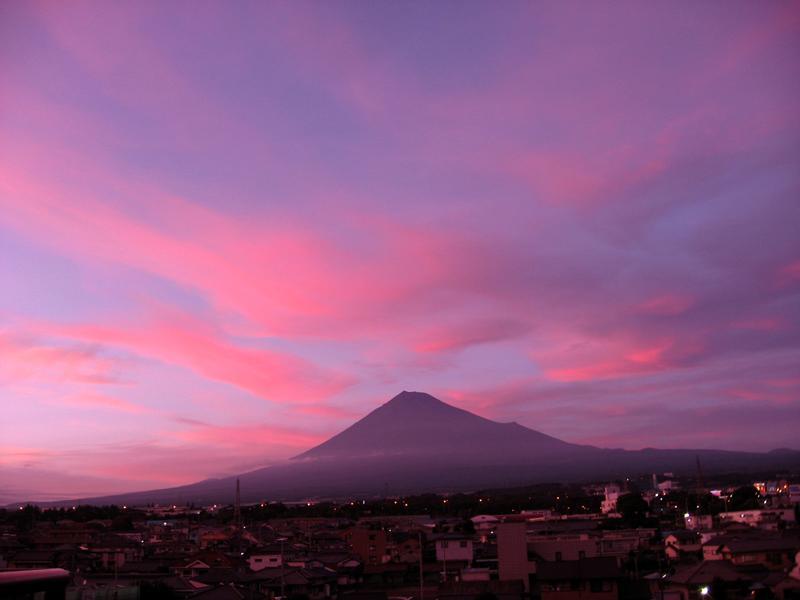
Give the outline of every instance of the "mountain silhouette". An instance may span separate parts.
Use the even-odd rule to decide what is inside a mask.
[[[519,453],[551,453],[579,447],[513,423],[498,423],[447,404],[426,393],[404,391],[334,437],[298,456],[294,459],[349,458],[379,456],[447,455],[473,460],[487,457],[485,445],[492,451],[512,458]]]
[[[425,492],[452,492],[553,482],[603,481],[656,472],[671,471],[679,475],[695,475],[698,458],[705,474],[800,468],[800,452],[786,449],[766,453],[738,452],[719,450],[666,450],[650,448],[635,451],[571,444],[515,423],[499,423],[447,404],[426,393],[404,391],[337,435],[290,460],[236,476],[206,480],[185,486],[119,495],[47,503],[53,505],[81,502],[94,504],[197,503],[230,502],[237,477],[241,482],[242,498],[245,502],[318,498],[370,497],[389,491],[392,495]]]

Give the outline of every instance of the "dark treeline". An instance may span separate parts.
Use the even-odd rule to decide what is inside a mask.
[[[242,518],[246,523],[285,518],[339,518],[353,520],[368,516],[428,515],[435,517],[455,517],[466,519],[481,514],[512,514],[527,510],[548,510],[561,514],[586,514],[599,512],[603,496],[598,494],[590,495],[581,485],[542,484],[528,487],[447,495],[425,494],[389,498],[297,503],[267,502],[242,506]],[[760,507],[762,501],[752,484],[738,487],[726,501],[707,493],[680,490],[658,495],[648,507],[635,483],[623,482],[623,489],[628,492],[619,498],[618,509],[624,519],[617,525],[654,526],[668,519],[681,519],[684,512],[715,515],[726,510],[746,510]],[[134,521],[149,518],[170,518],[156,517],[146,506],[135,509],[112,505],[106,506],[78,505],[74,507],[42,508],[31,504],[17,509],[0,509],[0,524],[15,526],[19,530],[30,529],[35,523],[69,521],[85,523],[97,520],[111,521],[114,529],[121,530],[130,529]],[[233,505],[222,506],[215,510],[187,505],[192,511],[180,516],[196,522],[232,523],[234,518]]]

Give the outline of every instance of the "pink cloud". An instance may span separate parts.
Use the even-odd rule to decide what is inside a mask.
[[[2,358],[0,365],[0,380],[10,384],[28,381],[45,382],[91,384],[103,384],[118,383],[117,374],[119,361],[102,354],[97,347],[90,344],[80,344],[58,345],[25,335],[0,330],[0,354]]]
[[[785,324],[783,319],[775,317],[759,317],[761,318],[756,318],[740,320],[733,323],[734,328],[747,330],[767,332],[776,331],[780,330]]]
[[[10,446],[5,444],[0,446],[0,466],[12,466],[27,465],[39,462],[52,456],[54,453],[50,450],[21,446]]]
[[[330,233],[323,233],[306,226],[287,224],[275,225],[265,220],[237,220],[182,199],[162,195],[146,187],[132,189],[142,193],[136,215],[129,214],[91,196],[45,185],[23,174],[0,168],[0,207],[4,208],[0,220],[44,244],[92,262],[125,265],[156,275],[205,295],[219,310],[243,316],[264,334],[327,336],[339,329],[354,333],[381,326],[383,312],[405,302],[412,308],[420,291],[434,281],[459,277],[459,270],[452,270],[457,247],[454,239],[423,229],[359,213],[342,224],[358,238],[351,244],[336,244]],[[149,211],[159,216],[156,224],[145,218]],[[96,176],[106,180],[110,176],[100,171]],[[203,231],[202,239],[187,233]]]
[[[777,281],[779,286],[786,286],[794,284],[796,282],[800,281],[800,260],[797,260],[786,265],[780,268],[777,274]]]
[[[68,7],[44,3],[32,6],[35,15],[57,47],[79,65],[82,76],[88,76],[103,93],[120,105],[147,115],[150,120],[158,122],[160,130],[169,133],[169,143],[178,145],[187,153],[218,144],[246,142],[251,151],[263,157],[269,156],[273,149],[259,136],[255,136],[247,122],[234,117],[234,113],[220,105],[175,62],[164,40],[151,35],[148,26],[148,11],[142,7],[132,6],[98,7],[89,2]],[[96,117],[87,132],[95,132],[105,119]],[[59,114],[63,108],[60,104],[54,111]],[[116,145],[120,139],[110,141]]]
[[[111,459],[74,449],[46,460],[111,476],[121,463],[144,485],[150,475],[170,484],[260,462],[302,440],[287,423],[299,417],[310,432],[355,416],[345,407],[356,398],[361,409],[409,380],[444,389],[458,402],[496,416],[526,410],[577,439],[604,434],[576,432],[582,419],[616,418],[606,430],[637,443],[648,436],[637,403],[647,395],[652,415],[658,406],[692,406],[708,393],[741,409],[783,402],[785,387],[755,384],[715,371],[723,360],[757,380],[792,381],[759,357],[779,358],[797,345],[792,290],[798,279],[794,165],[798,122],[793,78],[787,77],[800,13],[795,6],[745,7],[732,11],[710,4],[692,6],[690,20],[667,9],[582,10],[537,4],[453,19],[428,8],[396,15],[366,6],[226,9],[220,5],[198,7],[193,19],[143,5],[44,4],[13,6],[2,28],[9,61],[0,61],[0,103],[10,118],[0,120],[0,274],[4,279],[0,309],[16,315],[31,335],[0,335],[0,381],[11,384],[16,409],[18,388],[44,387],[53,412],[97,436],[136,421],[150,434],[160,412],[117,420],[136,405],[94,384],[127,382],[125,399],[154,394],[168,408],[204,420],[259,421],[267,409],[284,447],[264,446],[269,427],[240,430],[259,452],[225,441],[240,425],[217,431],[196,423],[169,442],[128,446]],[[20,435],[39,436],[36,418],[19,409]],[[79,426],[73,406],[81,406],[94,423]],[[254,403],[251,394],[285,403],[277,407]]]
[[[142,322],[107,326],[42,324],[43,329],[58,335],[90,343],[113,347],[189,369],[207,378],[233,385],[266,399],[284,402],[297,402],[318,400],[340,392],[353,384],[353,378],[319,368],[304,360],[289,354],[270,350],[242,347],[229,340],[225,335],[208,324],[185,313],[165,312],[161,311]]]
[[[305,404],[294,407],[293,412],[307,416],[328,418],[342,420],[342,419],[353,420],[361,416],[359,413],[343,408],[331,405],[321,404]]]
[[[264,453],[268,449],[273,449],[277,446],[295,449],[302,449],[309,448],[324,441],[325,436],[312,434],[302,430],[266,424],[226,425],[213,425],[186,419],[178,420],[191,426],[188,430],[177,431],[171,434],[175,439],[196,444],[233,448],[243,451],[250,455]]]
[[[537,353],[537,358],[545,365],[545,376],[555,381],[571,382],[624,377],[639,374],[669,371],[690,364],[703,355],[705,344],[697,337],[686,336],[682,338],[665,338],[656,342],[643,342],[621,338],[608,342],[598,342],[576,352],[570,348],[554,353]]]
[[[101,394],[89,392],[85,392],[66,397],[59,400],[56,404],[84,408],[96,408],[117,411],[132,414],[141,414],[149,412],[147,408],[143,406],[118,398],[105,394]]]
[[[694,304],[694,299],[687,295],[675,294],[666,294],[653,297],[639,305],[639,310],[644,313],[662,316],[669,316],[678,315],[684,313]]]
[[[666,169],[667,161],[659,156],[636,155],[634,148],[622,147],[603,156],[560,155],[552,152],[533,152],[512,160],[509,164],[509,171],[529,183],[538,192],[543,201],[573,205],[590,205],[620,196],[623,191],[662,174]]]
[[[463,349],[473,345],[502,341],[521,337],[530,331],[530,326],[523,322],[508,319],[490,318],[481,318],[456,322],[448,327],[444,327],[423,333],[422,338],[415,345],[415,351],[423,353],[431,353]]]

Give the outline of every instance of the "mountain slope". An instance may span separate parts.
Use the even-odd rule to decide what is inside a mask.
[[[653,450],[629,451],[571,444],[514,423],[498,423],[444,403],[425,393],[403,392],[334,437],[286,462],[239,475],[243,501],[292,500],[313,497],[352,497],[376,495],[388,491],[392,494],[472,490],[491,487],[504,487],[550,481],[595,481],[655,472],[672,471],[678,474],[695,474],[698,456],[706,473],[787,469],[800,469],[800,452],[787,450],[765,453],[734,452],[718,450]],[[232,498],[237,475],[174,488],[49,504],[72,504],[82,502],[97,504],[194,503],[230,502]]]
[[[583,448],[513,423],[498,423],[447,404],[426,393],[404,391],[336,436],[298,456],[294,459],[346,458],[380,456],[450,455],[472,460],[486,458],[487,448],[508,458],[515,457],[517,452],[528,454],[532,452],[549,454],[558,451]]]

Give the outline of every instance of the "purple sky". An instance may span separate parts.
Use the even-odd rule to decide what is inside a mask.
[[[489,418],[515,421],[569,441],[621,447],[712,447],[761,450],[796,444],[800,418],[800,4],[793,2],[540,3],[442,2],[179,2],[4,2],[0,8],[0,486],[8,496],[97,493],[166,486],[262,466],[319,443],[403,389],[424,391]]]

